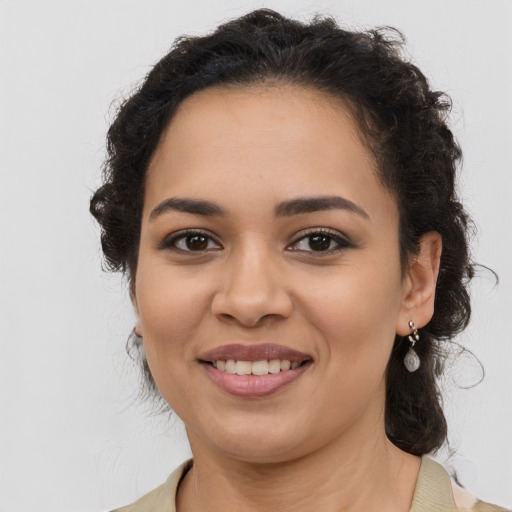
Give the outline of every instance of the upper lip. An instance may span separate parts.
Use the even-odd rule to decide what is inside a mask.
[[[205,362],[213,362],[219,360],[230,360],[228,359],[254,362],[254,361],[278,359],[281,360],[288,360],[291,362],[301,362],[312,359],[310,355],[285,346],[270,343],[254,344],[230,344],[217,347],[200,354],[198,359]]]

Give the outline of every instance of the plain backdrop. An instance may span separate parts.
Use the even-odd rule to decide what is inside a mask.
[[[156,416],[135,400],[139,377],[123,348],[134,319],[125,286],[120,277],[102,274],[98,230],[87,212],[91,191],[98,185],[106,131],[112,115],[111,101],[130,91],[181,34],[203,34],[221,22],[263,5],[305,20],[317,12],[334,15],[342,24],[357,28],[391,24],[406,34],[408,52],[436,87],[449,92],[455,104],[450,123],[466,154],[459,189],[480,231],[473,248],[476,260],[494,269],[501,278],[497,287],[490,273],[483,272],[473,285],[474,316],[470,327],[459,341],[474,351],[487,370],[483,383],[471,389],[465,389],[481,377],[476,360],[464,356],[445,383],[453,457],[445,451],[438,456],[458,472],[459,480],[482,498],[512,506],[512,340],[510,325],[512,314],[512,180],[510,151],[512,144],[512,0],[325,0],[225,1],[105,0],[0,0],[0,512],[99,512],[128,503],[165,480],[175,466],[190,455],[179,419]]]

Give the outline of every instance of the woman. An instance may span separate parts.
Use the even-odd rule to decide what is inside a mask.
[[[173,472],[168,482],[123,511],[309,510],[350,511],[504,510],[479,501],[457,488],[439,465],[425,455],[441,447],[448,433],[436,381],[442,373],[447,341],[466,326],[471,312],[466,286],[473,273],[467,242],[468,218],[454,191],[455,169],[462,154],[444,120],[450,106],[441,93],[431,91],[423,74],[400,56],[400,44],[382,30],[362,33],[343,31],[329,18],[303,24],[261,9],[219,27],[211,36],[184,38],[155,66],[140,89],[124,104],[110,130],[104,183],[91,200],[91,211],[101,224],[103,249],[110,268],[127,272],[137,319],[133,341],[143,343],[147,380],[185,423],[194,459]]]

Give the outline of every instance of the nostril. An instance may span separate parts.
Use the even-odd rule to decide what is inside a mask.
[[[293,307],[291,299],[284,291],[278,288],[252,293],[248,290],[241,289],[238,287],[231,286],[231,287],[217,294],[213,299],[211,307],[214,315],[225,321],[235,321],[242,325],[249,327],[256,327],[268,321],[286,318],[291,314]]]
[[[250,329],[258,328],[264,325],[267,325],[275,321],[279,321],[283,319],[283,315],[273,314],[268,314],[251,316],[244,314],[240,313],[236,315],[222,313],[224,314],[216,315],[221,321],[228,323],[236,324]]]

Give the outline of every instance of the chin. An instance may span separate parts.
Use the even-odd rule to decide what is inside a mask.
[[[233,459],[250,464],[279,464],[288,463],[301,457],[305,454],[299,451],[296,445],[285,446],[281,443],[259,443],[250,445],[248,442],[241,442],[239,443],[232,443],[228,446],[219,447],[225,455]]]
[[[249,463],[262,464],[269,464],[284,463],[301,457],[312,450],[311,441],[305,430],[300,430],[296,427],[302,423],[295,417],[292,425],[275,415],[269,422],[261,418],[257,419],[243,419],[239,417],[226,424],[210,424],[208,429],[202,429],[201,441],[198,440],[192,431],[188,431],[192,449],[200,450],[205,440],[217,451],[231,458]]]

